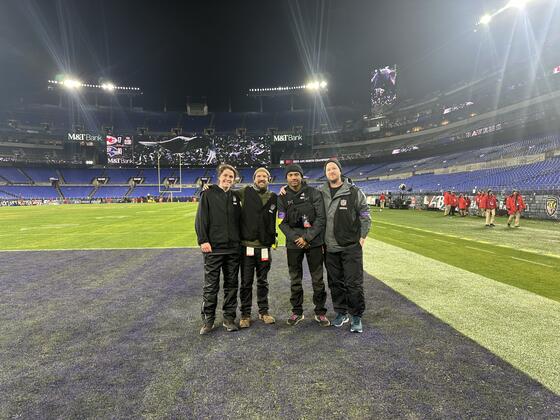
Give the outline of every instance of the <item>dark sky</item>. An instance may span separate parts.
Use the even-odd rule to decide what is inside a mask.
[[[149,109],[161,108],[165,98],[170,108],[182,108],[187,96],[206,96],[215,108],[225,107],[229,95],[237,101],[248,88],[302,83],[316,70],[328,75],[331,103],[367,103],[368,77],[372,67],[396,63],[399,67],[399,84],[402,95],[416,97],[443,86],[471,77],[475,69],[490,65],[493,58],[483,34],[472,31],[483,12],[499,9],[507,0],[334,0],[182,1],[72,0],[0,0],[0,94],[5,101],[21,97],[32,98],[45,91],[47,80],[57,74],[67,72],[78,75],[83,81],[97,82],[101,76],[125,85],[140,86],[145,93],[142,105]],[[494,27],[494,49],[501,52],[514,17],[503,15]],[[531,12],[547,15],[542,5],[531,5]]]

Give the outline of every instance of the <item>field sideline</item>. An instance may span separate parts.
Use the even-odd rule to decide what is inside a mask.
[[[523,220],[521,229],[508,229],[503,218],[497,218],[497,228],[487,230],[479,217],[447,218],[436,212],[405,211],[372,209],[373,226],[365,251],[365,263],[367,272],[415,304],[560,396],[560,331],[560,223]],[[54,250],[138,249],[183,248],[197,247],[194,229],[195,203],[150,204],[78,205],[0,208],[0,249],[4,251],[53,251],[57,256],[64,255]],[[284,268],[285,260],[276,258],[274,266]],[[12,253],[0,252],[0,259],[8,261]],[[370,308],[373,317],[378,316],[375,308]],[[33,259],[31,252],[27,259],[32,265]]]

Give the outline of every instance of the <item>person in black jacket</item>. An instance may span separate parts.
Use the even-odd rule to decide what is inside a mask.
[[[241,268],[240,307],[241,311],[240,328],[248,328],[251,324],[251,315],[253,282],[256,273],[257,297],[257,302],[259,310],[259,319],[266,324],[275,324],[275,318],[269,314],[268,296],[269,288],[267,275],[271,267],[271,247],[276,245],[276,231],[277,197],[275,193],[271,192],[268,188],[271,176],[267,168],[261,167],[256,169],[253,175],[253,184],[239,189],[242,204],[241,219]]]
[[[223,164],[218,167],[218,185],[213,185],[202,194],[195,221],[195,228],[202,253],[203,251],[205,273],[204,277],[203,298],[201,312],[203,324],[199,334],[207,334],[213,329],[219,289],[220,270],[224,278],[223,326],[230,332],[238,329],[235,323],[237,306],[238,276],[240,261],[240,225],[241,207],[239,194],[231,189],[237,175],[235,168],[230,165]]]
[[[323,241],[325,222],[324,206],[321,194],[318,190],[305,184],[303,180],[303,170],[299,165],[293,164],[286,167],[286,177],[289,185],[285,190],[285,194],[281,194],[278,201],[278,217],[282,220],[280,228],[286,237],[287,258],[291,285],[291,296],[292,314],[286,323],[293,326],[297,324],[304,319],[303,310],[303,289],[302,284],[303,272],[302,259],[306,256],[313,287],[313,300],[315,307],[315,320],[322,326],[331,325],[326,316],[326,292],[323,277]]]
[[[362,317],[365,310],[365,302],[363,288],[363,247],[371,226],[371,221],[369,209],[364,193],[343,176],[340,161],[331,158],[325,165],[325,173],[327,180],[321,189],[325,206],[326,215],[325,246],[326,250],[325,257],[328,281],[334,309],[338,313],[333,322],[334,327],[340,327],[350,320],[348,313],[352,316],[351,331],[357,333],[363,332]]]

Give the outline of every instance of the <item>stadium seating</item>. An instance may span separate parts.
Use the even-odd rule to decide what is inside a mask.
[[[129,187],[115,186],[100,186],[95,192],[92,197],[97,198],[124,198],[129,189]]]
[[[88,198],[95,188],[92,186],[87,187],[81,186],[61,186],[60,188],[61,192],[65,198],[70,199],[75,199]]]
[[[11,198],[32,199],[57,199],[61,198],[60,196],[54,187],[40,186],[20,186],[22,185],[14,186],[7,185],[5,186],[1,186],[0,190],[8,196],[11,196]]]
[[[26,176],[24,172],[17,168],[7,167],[0,167],[0,182],[3,180],[8,183],[24,183],[29,184],[33,181],[28,177]]]

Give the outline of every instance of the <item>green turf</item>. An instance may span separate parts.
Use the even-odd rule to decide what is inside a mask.
[[[550,242],[560,241],[560,226],[556,223],[541,221],[523,221],[523,228],[515,229],[505,227],[505,219],[497,221],[498,227],[491,229],[485,228],[481,219],[475,217],[467,218],[445,218],[440,213],[430,212],[386,210],[382,212],[373,212],[374,223],[370,236],[387,243],[506,284],[521,288],[560,302],[560,254],[559,247],[550,246]]]
[[[194,229],[194,217],[197,206],[192,203],[154,203],[152,204],[120,204],[11,207],[0,208],[0,223],[3,228],[0,234],[1,248],[5,250],[56,249],[95,249],[118,248],[171,247],[185,247],[197,245]]]
[[[556,393],[560,395],[560,322],[560,303],[466,270],[405,250],[401,246],[370,239],[365,245],[364,258],[366,271],[380,279],[389,286],[454,328],[545,385]]]
[[[508,229],[505,225],[505,219],[498,219],[498,226],[491,230],[484,227],[482,219],[474,217],[464,218],[444,218],[441,213],[431,212],[387,210],[380,212],[374,209],[372,213],[373,221],[371,236],[382,241],[513,286],[519,287],[560,302],[560,249],[560,224],[553,222],[523,220],[521,229]],[[187,247],[198,246],[194,229],[194,217],[197,206],[192,203],[155,203],[151,204],[120,204],[11,207],[0,208],[0,222],[3,228],[0,234],[1,249],[8,250],[136,248],[175,247]],[[280,244],[284,243],[284,238],[280,231],[279,236]]]

